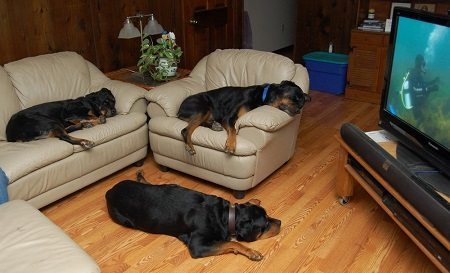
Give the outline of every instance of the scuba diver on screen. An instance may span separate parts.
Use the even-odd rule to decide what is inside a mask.
[[[437,77],[431,81],[428,82],[424,80],[424,76],[426,72],[425,67],[425,60],[422,55],[418,54],[415,59],[415,66],[409,70],[403,79],[404,79],[400,93],[403,106],[407,109],[412,109],[415,117],[419,120],[421,119],[422,109],[426,102],[428,96],[431,92],[438,91],[439,87],[439,83],[440,79]]]

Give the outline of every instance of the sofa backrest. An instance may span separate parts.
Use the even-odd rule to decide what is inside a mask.
[[[87,94],[91,85],[90,72],[86,61],[78,54],[74,52],[58,52],[60,53],[47,54],[34,57],[30,57],[9,63],[4,66],[9,75],[22,109],[46,102],[68,99],[73,99]]]
[[[12,84],[5,69],[0,65],[0,98],[1,96],[0,103],[0,141],[6,141],[6,126],[10,118],[13,114],[17,112],[21,109],[19,101]]]
[[[279,83],[283,80],[291,80],[295,75],[296,71],[296,67],[292,60],[286,57],[277,54],[249,49],[226,49],[224,50],[217,50],[208,55],[205,66],[205,82],[207,90],[215,89],[224,86],[244,86],[257,85],[267,83]]]

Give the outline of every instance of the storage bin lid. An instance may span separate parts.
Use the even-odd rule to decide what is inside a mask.
[[[324,52],[316,51],[318,52],[312,52],[304,55],[303,60],[324,62],[338,64],[348,64],[348,55],[344,54],[332,53]]]

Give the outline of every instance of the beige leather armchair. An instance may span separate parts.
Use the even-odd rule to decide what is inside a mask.
[[[216,51],[203,58],[195,67],[189,77],[168,83],[154,89],[147,93],[146,97],[149,102],[147,111],[150,117],[149,126],[150,145],[156,162],[163,167],[168,167],[229,188],[234,190],[235,197],[242,198],[247,190],[257,185],[291,158],[294,153],[301,115],[292,117],[280,110],[269,106],[262,106],[247,113],[236,122],[236,129],[238,130],[236,151],[234,155],[226,154],[224,150],[227,135],[225,131],[214,131],[208,128],[198,127],[191,136],[197,153],[191,156],[186,150],[180,131],[188,124],[176,117],[180,105],[185,98],[193,94],[226,86],[247,86],[268,83],[279,83],[284,80],[291,80],[301,87],[304,92],[308,92],[309,86],[309,80],[307,71],[301,64],[295,64],[288,58],[272,53],[246,49],[228,49]]]

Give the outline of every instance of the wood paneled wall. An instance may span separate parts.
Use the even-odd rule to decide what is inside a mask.
[[[156,1],[150,0],[0,0],[0,65],[26,57],[68,50],[75,51],[98,66],[102,71],[107,72],[123,67],[136,65],[139,55],[139,38],[126,40],[116,38],[126,17],[139,13],[155,13],[157,19],[166,29],[174,31],[181,38],[184,32],[179,21],[180,7],[178,0]],[[293,60],[301,63],[303,55],[311,51],[328,50],[329,41],[333,42],[335,52],[347,54],[349,50],[350,34],[351,29],[357,26],[357,22],[366,16],[369,7],[374,7],[378,16],[382,18],[387,16],[392,0],[320,0],[310,1],[298,0],[298,17],[297,30]],[[445,14],[450,5],[450,0],[426,0],[412,3],[428,2],[436,4],[436,12]]]
[[[26,57],[68,50],[77,52],[95,64],[103,71],[110,71],[125,66],[135,65],[139,56],[139,38],[125,40],[116,38],[126,17],[140,12],[145,13],[150,13],[149,0],[71,0],[1,0],[0,5],[0,37],[2,37],[0,44],[0,65]]]
[[[347,53],[349,49],[350,33],[351,29],[356,26],[356,20],[358,5],[357,0],[318,0],[310,1],[298,0],[298,13],[296,37],[294,49],[294,62],[302,62],[302,56],[313,51],[328,51],[329,42],[333,43],[334,52],[341,53]]]

